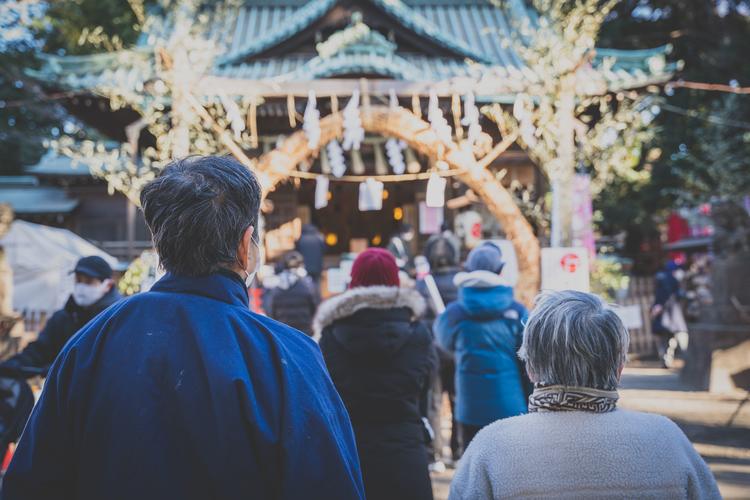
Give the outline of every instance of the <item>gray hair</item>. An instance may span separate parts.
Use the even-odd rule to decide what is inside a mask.
[[[526,362],[528,372],[533,381],[545,385],[562,385],[570,387],[587,387],[605,390],[616,390],[619,370],[626,363],[629,341],[629,335],[620,318],[598,296],[576,291],[546,292],[539,295],[526,325],[519,357]]]
[[[152,233],[153,241],[164,269],[172,273],[189,276],[200,276],[216,272],[221,269],[246,264],[239,261],[237,252],[244,232],[252,225],[255,229],[253,237],[257,241],[259,209],[262,193],[254,173],[232,158],[213,156],[193,156],[185,159],[175,160],[164,168],[159,177],[147,184],[141,192],[140,200],[146,222]]]

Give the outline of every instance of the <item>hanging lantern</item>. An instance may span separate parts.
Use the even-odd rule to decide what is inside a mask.
[[[368,178],[365,182],[360,183],[359,188],[359,211],[377,211],[382,209],[382,202],[383,204],[382,193],[384,188],[384,184],[372,178]]]
[[[315,198],[315,208],[320,209],[325,207],[328,205],[329,197],[329,177],[322,175],[316,177]]]
[[[374,162],[376,175],[388,175],[388,167],[382,147],[380,144],[374,144]]]
[[[421,165],[418,160],[414,152],[411,148],[407,148],[405,151],[406,167],[407,171],[412,174],[419,173],[421,169]]]
[[[433,172],[428,181],[426,193],[426,206],[432,208],[437,208],[444,207],[445,203],[445,191],[447,183],[446,179]]]
[[[365,175],[366,168],[360,152],[358,149],[353,149],[350,153],[351,157],[352,167],[352,172],[356,175]]]

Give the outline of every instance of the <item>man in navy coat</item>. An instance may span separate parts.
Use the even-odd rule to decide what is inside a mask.
[[[256,232],[261,191],[254,174],[232,159],[215,157],[194,157],[174,162],[142,190],[141,203],[166,275],[148,292],[117,303],[98,316],[67,343],[52,366],[40,400],[30,418],[3,483],[3,499],[358,499],[364,496],[357,454],[349,418],[328,374],[316,343],[299,331],[249,311],[246,283],[252,280],[260,258]]]

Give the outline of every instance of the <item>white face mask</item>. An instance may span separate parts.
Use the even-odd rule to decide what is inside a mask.
[[[92,305],[99,301],[109,290],[110,280],[106,280],[98,284],[75,283],[72,295],[75,302],[82,307],[87,307]]]
[[[252,243],[255,248],[255,254],[256,254],[252,271],[246,269],[247,276],[245,280],[246,287],[250,288],[254,280],[257,273],[260,268],[261,252],[259,244],[256,242],[254,238],[251,238]]]

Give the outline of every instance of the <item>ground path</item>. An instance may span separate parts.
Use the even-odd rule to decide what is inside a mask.
[[[717,478],[722,495],[727,499],[750,499],[750,401],[747,396],[739,395],[731,396],[689,391],[680,382],[678,372],[642,365],[627,368],[623,375],[620,404],[624,408],[661,414],[673,419],[684,431],[707,462]],[[447,500],[449,485],[454,471],[450,469],[443,473],[432,475],[436,500]]]

